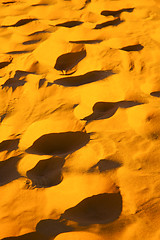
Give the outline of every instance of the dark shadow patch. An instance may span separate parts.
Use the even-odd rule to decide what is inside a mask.
[[[22,155],[19,155],[15,157],[12,157],[4,161],[0,161],[0,186],[2,186],[9,183],[10,182],[21,177],[17,170],[17,165],[20,160],[22,157]]]
[[[58,157],[53,157],[45,160],[41,160],[37,163],[35,167],[28,171],[27,172],[27,176],[32,182],[32,186],[36,186],[38,188],[45,187],[49,187],[54,186],[60,184],[63,178],[62,175],[62,168],[65,162],[66,161],[62,158]]]
[[[70,232],[73,230],[72,227],[66,225],[65,222],[66,221],[62,221],[50,219],[44,219],[46,220],[42,220],[37,224],[36,229],[36,231],[50,238],[53,237],[51,238],[55,237],[61,233]]]
[[[86,50],[83,50],[78,52],[73,52],[67,53],[62,55],[57,58],[56,63],[54,67],[57,70],[62,71],[63,74],[63,71],[67,73],[69,71],[73,69],[80,61],[86,57]]]
[[[93,108],[93,113],[86,117],[81,120],[84,120],[88,122],[95,120],[109,118],[113,116],[117,110],[118,108],[117,104],[113,102],[98,102],[93,106],[92,110]]]
[[[108,16],[119,17],[121,13],[126,12],[130,12],[128,13],[133,12],[134,8],[125,8],[115,11],[105,10],[101,12],[101,15],[106,16]]]
[[[0,69],[1,69],[9,65],[10,63],[11,65],[12,60],[11,58],[11,60],[3,62],[0,62]]]
[[[29,36],[33,36],[46,33],[50,33],[50,32],[46,30],[41,30],[43,31],[37,31],[28,35]]]
[[[86,0],[84,6],[81,8],[79,9],[82,10],[85,8],[86,8],[86,7],[90,2],[91,4],[91,0]]]
[[[38,88],[41,88],[44,84],[46,81],[46,79],[44,78],[39,80],[39,84]]]
[[[56,26],[70,28],[78,26],[82,24],[84,22],[78,21],[69,21],[62,23],[54,25]]]
[[[30,232],[32,233],[28,233],[20,236],[12,237],[8,237],[1,239],[4,240],[48,240],[50,239],[36,232]]]
[[[39,40],[31,40],[23,42],[23,45],[28,45],[35,44],[41,41],[41,39],[37,39]]]
[[[19,54],[23,54],[33,52],[31,51],[12,51],[10,52],[5,53],[8,54],[13,54],[14,55]]]
[[[48,84],[48,86],[53,84],[62,85],[66,87],[70,87],[79,86],[102,80],[114,74],[112,71],[108,70],[109,71],[95,71],[89,72],[83,75],[68,77],[61,78],[54,81],[54,83],[52,83]]]
[[[53,133],[47,134],[42,136],[35,141],[32,146],[27,149],[26,152],[29,153],[43,155],[56,155],[67,154],[75,151],[81,148],[87,144],[90,140],[90,134],[88,134],[84,132],[76,131],[78,132],[69,132]]]
[[[121,101],[117,102],[118,107],[123,108],[127,108],[134,107],[135,106],[144,104],[145,103],[141,103],[136,101],[129,101],[123,100],[125,101]]]
[[[143,104],[143,103],[136,102],[132,101],[120,101],[118,102],[99,102],[95,103],[92,109],[93,109],[93,113],[86,117],[82,119],[88,122],[95,120],[102,119],[104,119],[112,117],[116,112],[119,107],[122,108],[128,108]]]
[[[116,18],[116,19],[109,21],[99,24],[96,25],[94,29],[100,29],[110,26],[117,26],[124,21],[119,18]]]
[[[91,224],[106,224],[114,221],[119,218],[120,215],[122,210],[122,197],[120,193],[104,193],[102,194],[94,195],[91,197],[86,198],[80,202],[80,203],[75,206],[71,208],[66,210],[61,216],[61,219],[64,219],[73,221],[78,222],[78,224],[83,226],[87,226]]]
[[[48,4],[46,3],[40,3],[42,4],[38,3],[40,4],[36,4],[30,5],[34,7],[39,6],[48,6]]]
[[[9,87],[10,88],[11,87],[13,91],[15,91],[17,87],[23,86],[26,82],[27,81],[21,80],[16,80],[15,78],[12,78],[8,79],[2,86],[1,84],[3,90],[5,87]]]
[[[28,75],[29,74],[34,74],[34,72],[25,71],[21,70],[16,70],[14,77],[14,78],[18,80],[19,79],[22,77],[24,77]]]
[[[97,44],[102,42],[104,40],[100,40],[96,39],[98,40],[85,40],[73,41],[69,41],[69,43],[80,44]]]
[[[12,152],[10,151],[17,150],[18,149],[19,139],[20,141],[19,137],[18,139],[5,140],[0,143],[0,152],[5,151]]]
[[[140,51],[144,48],[141,44],[137,44],[135,45],[131,45],[121,48],[120,49],[120,50],[127,51]]]
[[[98,167],[99,172],[101,172],[101,173],[106,171],[115,169],[121,167],[121,163],[111,160],[105,159],[101,159],[96,165],[92,166],[89,170],[89,172],[94,172]]]
[[[4,5],[15,3],[15,1],[10,1],[6,2],[2,2],[3,6]]]
[[[0,116],[0,122],[2,122],[6,116],[7,114],[8,113],[4,113],[4,114]]]
[[[27,24],[33,21],[34,21],[38,20],[36,18],[30,19],[32,18],[28,19],[22,19],[20,20],[16,23],[12,25],[4,25],[0,26],[3,28],[12,27],[19,27]]]
[[[160,97],[160,91],[154,91],[156,92],[151,92],[150,95],[156,97]]]
[[[11,87],[14,92],[16,88],[20,86],[23,86],[26,82],[23,78],[29,74],[35,74],[32,72],[30,72],[18,70],[15,73],[15,74],[13,78],[9,78],[2,86],[1,84],[2,88],[2,89],[6,87],[10,87],[9,88]]]

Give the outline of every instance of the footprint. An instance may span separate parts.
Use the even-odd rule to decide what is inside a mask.
[[[88,122],[95,120],[102,119],[104,119],[112,117],[116,112],[119,107],[122,108],[128,108],[143,104],[143,103],[136,102],[132,101],[120,101],[118,102],[99,102],[95,103],[92,109],[93,109],[93,113],[86,117],[82,119]]]
[[[90,140],[90,134],[83,132],[78,131],[76,132],[69,132],[53,133],[47,134],[42,136],[35,141],[32,146],[27,149],[26,152],[29,153],[43,155],[56,155],[67,154],[73,152],[86,145]]]
[[[83,22],[79,21],[68,21],[66,22],[57,24],[54,26],[58,26],[70,28],[81,25]]]
[[[103,172],[114,169],[121,167],[121,163],[120,163],[116,161],[105,159],[101,159],[96,165],[92,166],[89,170],[89,172],[93,172],[98,166],[99,171],[102,172]]]
[[[120,50],[127,51],[141,51],[144,47],[140,44],[135,44],[137,45],[132,45],[126,46],[122,48],[120,48]]]
[[[114,221],[119,218],[120,215],[122,211],[122,197],[120,193],[101,193],[103,194],[94,195],[91,197],[86,198],[79,203],[75,206],[71,208],[66,210],[61,216],[60,219],[64,219],[74,221],[79,223],[79,225],[86,226],[92,224],[106,224]]]
[[[56,83],[54,84],[66,86],[70,87],[79,86],[90,83],[105,79],[106,78],[115,73],[111,72],[113,71],[107,70],[109,71],[92,71],[87,73],[83,75],[68,77],[61,78],[54,81],[54,83],[50,83],[49,82],[48,86],[54,85],[52,84]]]
[[[101,15],[108,16],[119,17],[122,12],[133,12],[134,8],[125,8],[115,11],[105,10],[101,12]]]
[[[56,63],[54,67],[56,70],[63,71],[61,72],[65,74],[69,71],[72,71],[75,66],[83,59],[86,57],[86,50],[84,50],[77,52],[73,52],[67,53],[62,55],[57,58]]]
[[[15,139],[5,140],[0,143],[0,152],[8,150],[6,151],[10,152],[14,150],[17,150],[18,148],[19,140],[21,139],[17,138],[19,139]]]
[[[34,186],[39,188],[42,187],[49,187],[57,185],[61,183],[62,179],[62,168],[64,164],[65,160],[63,158],[57,157],[53,157],[45,160],[41,160],[37,163],[35,167],[28,171],[27,172],[27,177],[32,181],[32,185],[34,188]]]
[[[123,22],[124,21],[119,18],[116,18],[116,19],[109,21],[99,24],[96,25],[94,29],[100,29],[110,26],[116,26]]]

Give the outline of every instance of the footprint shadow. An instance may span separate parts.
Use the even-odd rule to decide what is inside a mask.
[[[35,44],[41,41],[41,39],[36,39],[38,40],[31,40],[23,42],[23,45],[30,45]]]
[[[12,157],[4,161],[0,161],[0,186],[2,186],[9,183],[14,180],[19,179],[17,178],[21,177],[17,170],[17,165],[20,160],[22,157],[22,155],[17,155],[19,156]]]
[[[13,91],[15,91],[17,87],[24,86],[24,85],[26,82],[23,78],[29,74],[33,74],[33,72],[30,72],[18,70],[15,73],[15,74],[13,78],[9,78],[5,83],[1,85],[3,90],[5,88],[7,87],[12,88]]]
[[[95,103],[92,109],[93,111],[93,113],[86,117],[80,120],[84,120],[88,123],[94,120],[106,119],[111,117],[115,114],[119,107],[122,108],[128,108],[143,104],[143,103],[136,102],[132,101],[121,101],[117,102],[99,102]]]
[[[78,26],[82,24],[84,22],[78,21],[67,21],[67,22],[56,24],[55,26],[63,27],[70,28]]]
[[[62,221],[50,219],[44,219],[46,220],[42,220],[37,224],[36,228],[36,232],[43,234],[43,235],[48,237],[51,238],[51,237],[53,238],[60,234],[60,233],[69,232],[70,232],[74,229],[71,227],[66,225],[65,221]]]
[[[20,141],[19,137],[18,139],[15,139],[5,140],[0,143],[0,152],[5,151],[12,152],[10,151],[17,150],[18,149],[19,139]]]
[[[160,91],[154,91],[156,92],[151,92],[150,95],[154,97],[160,97]]]
[[[80,44],[97,44],[102,42],[104,40],[96,39],[94,40],[83,40],[73,41],[69,41],[69,43]]]
[[[66,161],[62,158],[58,157],[52,157],[52,158],[44,160],[40,160],[36,165],[35,167],[28,171],[27,172],[26,174],[28,178],[32,181],[32,185],[34,188],[34,186],[38,188],[45,187],[49,187],[54,186],[60,184],[63,178],[62,175],[62,168],[65,162]]]
[[[86,50],[84,50],[77,52],[73,52],[67,53],[62,55],[57,58],[56,63],[54,67],[56,70],[61,71],[65,74],[66,73],[69,71],[71,71],[74,67],[78,65],[78,63],[86,57]]]
[[[120,50],[127,51],[127,52],[134,51],[140,51],[145,47],[140,44],[135,44],[137,45],[132,45],[126,46],[122,48],[120,48]]]
[[[114,221],[120,217],[122,210],[122,197],[120,193],[104,193],[102,194],[94,195],[83,200],[75,206],[66,210],[61,216],[60,220],[61,219],[69,220],[77,222],[79,225],[83,226],[87,226],[93,224],[106,224]]]
[[[101,159],[100,161],[89,169],[89,172],[94,172],[98,167],[98,169],[100,173],[115,169],[116,169],[122,166],[121,163],[111,160],[105,159]]]
[[[3,28],[12,27],[19,27],[25,25],[29,23],[37,20],[37,18],[31,18],[27,19],[22,19],[18,21],[14,24],[8,25],[4,25],[0,26]]]
[[[101,12],[101,15],[106,16],[108,16],[119,17],[121,13],[125,12],[129,12],[129,13],[133,12],[134,8],[125,8],[115,11],[105,10]]]
[[[113,20],[109,21],[99,24],[96,25],[94,29],[100,29],[110,26],[117,26],[123,22],[125,21],[121,20],[119,17]]]
[[[54,84],[61,85],[67,87],[72,87],[79,86],[102,80],[114,74],[112,71],[108,70],[109,71],[92,71],[87,73],[83,75],[67,77],[61,78],[54,81],[54,83],[48,83],[47,87],[48,86],[50,86]]]
[[[6,2],[2,2],[3,5],[7,5],[17,2],[15,1],[10,1]]]
[[[73,231],[73,228],[69,226],[67,226],[65,221],[62,221],[50,219],[44,219],[39,222],[36,227],[36,231],[35,232],[31,232],[26,234],[14,237],[8,237],[1,239],[4,240],[49,240],[53,239],[58,235],[61,233],[69,232]]]
[[[36,232],[30,232],[32,233],[28,233],[23,235],[12,237],[8,237],[1,239],[4,240],[50,240],[50,239]]]
[[[27,153],[43,155],[63,155],[71,153],[81,148],[87,144],[90,140],[90,134],[83,132],[78,131],[76,132],[68,132],[54,133],[46,134],[42,136],[35,141],[32,146],[31,146],[27,149],[26,150]]]
[[[0,62],[0,69],[4,68],[10,64],[12,63],[12,57],[10,60],[2,62]]]

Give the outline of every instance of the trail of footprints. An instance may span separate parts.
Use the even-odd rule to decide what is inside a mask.
[[[63,164],[64,166],[66,156],[83,147],[89,143],[90,139],[90,134],[85,132],[65,132],[63,133],[56,133],[46,134],[37,139],[26,151],[27,154],[51,155],[51,158],[39,161],[35,166],[35,167],[27,171],[26,175],[28,179],[25,185],[29,188],[37,187],[35,188],[45,188],[54,186],[60,184],[63,180]],[[30,234],[26,234],[20,237],[6,238],[7,239],[29,239],[36,236],[40,233],[44,233],[50,237],[54,237],[62,232],[72,231],[72,228],[66,225],[66,220],[74,221],[83,226],[88,226],[92,224],[106,224],[118,219],[122,211],[122,197],[120,192],[115,193],[105,193],[96,195],[86,198],[73,207],[68,209],[62,214],[58,220],[49,219],[40,221],[37,225],[36,232]],[[117,102],[98,102],[94,104],[92,114],[81,119],[87,123],[91,121],[101,119],[108,118],[114,115],[118,108],[128,108],[144,103],[131,101],[121,101]],[[65,87],[76,87],[105,79],[114,73],[110,70],[102,71],[103,70],[95,71],[77,76],[64,77],[56,80],[52,83],[48,83],[48,87],[54,84],[61,85]],[[73,74],[76,70],[78,63],[88,56],[85,49],[80,51],[65,53],[57,58],[56,63],[54,67],[57,71],[61,71],[63,75]],[[17,164],[23,156],[19,155],[1,162],[0,167],[0,172],[2,172],[0,183],[1,186],[6,184],[17,178],[21,177],[17,170]],[[101,29],[110,26],[116,27],[123,22],[120,17],[121,13],[125,12],[132,13],[135,8],[126,8],[115,11],[106,10],[101,12],[101,15],[106,16],[113,16],[115,19],[111,21],[107,21],[96,25],[94,29]],[[106,159],[101,159],[97,164],[91,167],[87,172],[93,172],[97,169],[101,173],[121,167],[121,163]],[[29,73],[20,71],[18,75],[17,72],[14,77],[9,79],[2,85],[2,89],[10,86],[14,91],[18,86],[22,86],[25,84],[25,80],[20,80],[20,77]],[[5,151],[11,152],[18,149],[19,138],[2,141],[0,144],[0,152]],[[11,27],[20,27],[38,19],[33,18],[28,19],[22,19],[11,25],[0,26],[4,28]],[[79,26],[84,23],[80,21],[67,21],[56,25],[56,27],[63,27],[70,28]],[[144,47],[140,44],[125,46],[119,50],[130,52],[131,51],[141,51]],[[74,41],[70,41],[71,44],[99,44],[103,41],[100,39],[88,40],[84,40]],[[8,59],[10,60],[0,62],[0,70],[11,64],[13,59]],[[30,34],[30,38],[44,33],[48,33],[47,29],[46,31],[38,31]],[[30,40],[22,43],[25,45],[36,44],[41,40]],[[151,95],[155,97],[160,97],[160,91],[152,92]],[[3,2],[4,5],[15,3],[15,1],[11,1],[9,2]],[[84,6],[81,10],[87,6],[92,1],[86,1]],[[45,80],[43,78],[39,84],[39,88],[42,86]],[[11,54],[21,53],[16,51]]]

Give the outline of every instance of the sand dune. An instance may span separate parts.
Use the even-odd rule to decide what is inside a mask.
[[[160,240],[159,224],[160,198],[160,183],[159,176],[160,170],[159,151],[160,135],[160,70],[159,66],[160,58],[160,0],[137,0],[133,1],[125,0],[18,0],[12,1],[4,0],[0,2],[0,182],[0,239],[41,240],[119,240]]]

